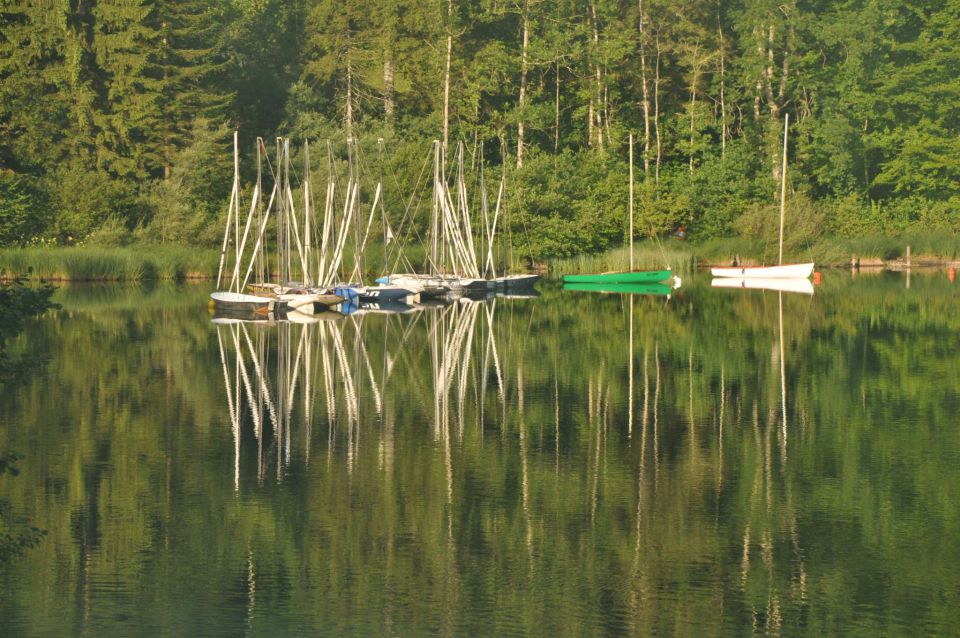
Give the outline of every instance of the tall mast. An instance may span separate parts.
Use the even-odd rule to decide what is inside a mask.
[[[383,236],[383,267],[386,272],[388,266],[388,246],[390,239],[390,227],[385,208],[383,186],[383,138],[378,138],[377,144],[378,152],[378,182],[381,196],[380,199],[381,219]]]
[[[235,226],[235,233],[234,237],[235,245],[235,254],[236,264],[240,261],[240,245],[239,200],[240,192],[239,171],[238,130],[234,131],[234,196],[232,200],[234,207],[233,213]],[[240,292],[239,287],[236,292]]]
[[[284,242],[285,200],[282,190],[281,170],[282,164],[281,141],[280,137],[275,137],[276,153],[276,160],[274,176],[275,186],[275,192],[279,191],[281,196],[278,205],[276,229],[277,235],[277,274],[281,283],[287,280],[284,265],[284,255],[286,251]]]
[[[438,258],[439,208],[439,198],[441,193],[440,184],[440,144],[438,140],[434,140],[434,185],[431,228],[431,250],[430,257],[433,274],[437,274],[439,270]]]
[[[779,264],[783,264],[783,242],[784,220],[785,208],[786,186],[787,164],[787,139],[789,116],[789,112],[785,112],[785,117],[783,147],[781,192],[780,207],[779,242]]]
[[[312,285],[311,272],[312,240],[311,225],[310,198],[311,184],[309,154],[309,143],[306,139],[304,142],[304,197],[304,241],[305,285]]]
[[[633,135],[631,132],[629,135],[629,221],[629,233],[628,237],[629,247],[629,265],[630,271],[634,271],[634,249],[633,245],[634,213],[634,171],[633,148]]]
[[[228,206],[228,217],[226,223],[219,264],[216,286],[219,290],[231,234],[231,224],[237,198],[239,193],[238,142],[238,133],[235,129],[234,136],[234,179],[230,202]]]

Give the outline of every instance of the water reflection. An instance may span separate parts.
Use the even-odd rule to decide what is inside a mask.
[[[148,633],[267,634],[506,634],[895,633],[908,625],[948,634],[960,585],[949,559],[960,550],[953,537],[954,502],[959,502],[960,432],[951,425],[960,399],[952,381],[960,345],[956,292],[945,277],[903,279],[861,275],[854,281],[833,274],[813,297],[758,290],[715,290],[694,278],[672,300],[566,294],[546,287],[541,298],[464,301],[397,314],[360,313],[334,321],[212,324],[195,313],[189,289],[61,298],[65,308],[30,326],[22,342],[51,363],[13,387],[0,409],[4,447],[26,454],[17,479],[0,481],[0,499],[50,533],[42,544],[0,575],[0,634]]]

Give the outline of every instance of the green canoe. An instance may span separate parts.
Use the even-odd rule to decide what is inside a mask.
[[[610,283],[623,284],[654,283],[664,281],[671,277],[672,271],[668,270],[644,271],[610,273],[575,275],[565,275],[563,278],[564,283],[581,283],[612,284]]]
[[[563,290],[568,291],[602,292],[613,293],[620,293],[657,296],[670,296],[673,290],[669,285],[661,283],[564,283]]]

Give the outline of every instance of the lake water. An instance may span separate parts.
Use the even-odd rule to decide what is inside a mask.
[[[707,277],[692,277],[672,299],[565,292],[545,281],[539,298],[456,304],[399,315],[370,314],[309,324],[214,325],[206,306],[208,285],[66,286],[54,298],[63,307],[29,323],[10,349],[30,353],[31,364],[0,401],[0,451],[20,453],[19,476],[0,476],[0,498],[10,515],[47,531],[39,545],[0,566],[0,636],[101,635],[829,635],[956,634],[960,615],[960,295],[945,273],[852,275],[828,270],[814,296],[711,288]]]

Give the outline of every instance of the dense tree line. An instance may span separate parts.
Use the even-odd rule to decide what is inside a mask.
[[[133,235],[158,241],[210,241],[230,191],[229,131],[237,126],[251,155],[254,136],[280,134],[299,139],[382,139],[401,188],[411,188],[431,139],[464,144],[474,164],[482,148],[490,164],[508,167],[514,238],[538,258],[606,248],[623,240],[622,217],[627,202],[627,135],[635,135],[638,234],[664,232],[682,221],[697,238],[756,232],[775,201],[784,115],[794,122],[790,152],[792,199],[813,230],[848,235],[960,226],[960,0],[845,0],[840,2],[748,0],[612,0],[348,1],[318,0],[92,0],[88,2],[5,0],[0,12],[0,243],[121,241]]]

